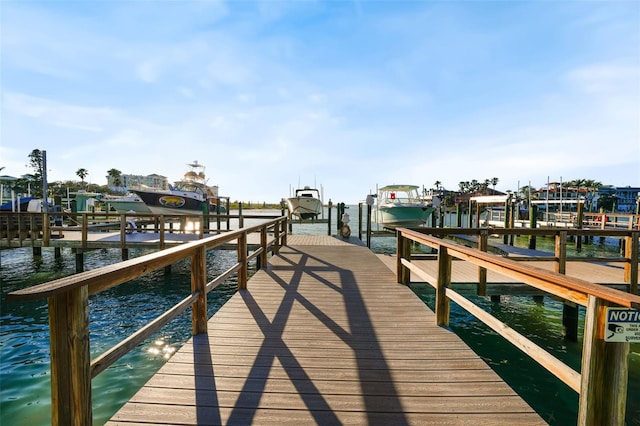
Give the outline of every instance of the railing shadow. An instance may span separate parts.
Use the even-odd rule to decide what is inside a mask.
[[[198,425],[211,424],[220,425],[222,423],[218,400],[216,383],[209,338],[208,334],[200,334],[192,337],[193,347],[193,359],[196,411],[196,419]]]
[[[341,424],[329,403],[306,372],[304,367],[282,338],[287,321],[291,315],[294,302],[299,303],[323,325],[332,332],[352,350],[357,364],[357,372],[369,425],[375,423],[374,413],[380,410],[380,394],[385,397],[385,411],[394,413],[394,424],[401,425],[409,424],[403,413],[402,405],[394,385],[380,344],[376,339],[373,325],[358,285],[357,278],[353,273],[291,247],[280,251],[279,259],[290,265],[285,267],[271,263],[267,274],[286,291],[276,313],[271,322],[251,294],[251,289],[241,291],[240,294],[254,319],[266,337],[260,349],[242,392],[229,418],[229,424],[239,424],[253,418],[266,385],[267,375],[262,367],[269,365],[272,369],[276,359],[280,362],[305,405],[318,424]],[[332,290],[341,293],[346,310],[349,328],[345,329],[329,317],[324,311],[304,296],[299,290],[304,274],[310,275],[320,285],[324,285]],[[340,279],[336,282],[329,281],[318,274],[322,271],[335,271]],[[275,270],[293,270],[294,274],[287,280],[283,280]],[[361,336],[367,336],[366,345],[362,345]],[[310,261],[319,264],[313,267]]]

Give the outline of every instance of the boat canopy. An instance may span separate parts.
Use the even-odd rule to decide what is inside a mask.
[[[379,188],[379,191],[396,191],[411,192],[420,188],[416,185],[388,185],[383,187]]]
[[[471,197],[470,200],[478,203],[479,204],[485,204],[500,203],[504,204],[509,197],[508,193],[505,195],[497,195],[483,196],[479,196]]]

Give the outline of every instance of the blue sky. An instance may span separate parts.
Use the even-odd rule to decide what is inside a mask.
[[[88,181],[105,185],[107,170],[114,168],[128,174],[160,174],[177,181],[194,159],[205,165],[209,181],[234,200],[277,202],[299,184],[323,186],[325,200],[350,203],[362,200],[379,185],[407,183],[432,187],[437,180],[449,189],[458,189],[458,182],[499,178],[498,190],[579,178],[596,179],[605,184],[640,186],[640,2],[632,1],[40,1],[0,0],[1,32],[1,118],[0,173],[17,176],[30,172],[27,155],[35,148],[47,151],[49,180],[78,180],[75,171],[82,167],[89,171]]]

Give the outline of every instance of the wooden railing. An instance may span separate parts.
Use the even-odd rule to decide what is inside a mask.
[[[88,249],[89,233],[99,231],[119,233],[121,249],[125,247],[126,235],[134,232],[154,232],[160,234],[156,246],[161,249],[165,248],[165,236],[170,233],[196,233],[200,239],[209,234],[230,231],[230,219],[237,219],[241,228],[245,219],[259,219],[272,218],[276,216],[248,215],[244,214],[234,215],[226,213],[222,215],[211,214],[207,215],[184,215],[180,214],[168,215],[161,215],[149,213],[92,213],[84,212],[80,213],[60,212],[53,213],[19,212],[0,212],[0,240],[5,247],[21,247],[26,243],[33,246],[47,247],[51,245],[51,240],[62,237],[67,231],[77,231],[81,232],[80,247],[84,249]]]
[[[583,226],[592,227],[603,229],[613,228],[614,229],[619,229],[640,230],[640,214],[603,213],[590,213],[583,213]]]
[[[286,242],[287,217],[267,220],[263,223],[195,241],[144,256],[13,292],[7,295],[7,300],[14,301],[48,298],[51,353],[52,425],[90,425],[92,421],[91,380],[110,365],[186,310],[192,306],[192,333],[196,335],[207,332],[207,294],[232,275],[237,273],[238,289],[246,288],[248,277],[248,261],[257,259],[258,268],[266,266],[269,246],[276,253]],[[191,259],[191,294],[142,328],[93,360],[90,359],[89,330],[89,296],[98,293],[187,258]],[[206,281],[207,274],[206,251],[237,240],[237,263],[208,283]],[[247,244],[247,234],[260,233],[260,247],[249,254]]]
[[[607,230],[589,229],[543,228],[530,229],[518,228],[425,228],[422,232],[448,238],[466,240],[467,245],[472,245],[485,252],[491,251],[490,235],[497,236],[498,241],[513,245],[513,237],[518,236],[528,237],[530,242],[536,238],[547,237],[554,239],[554,253],[537,252],[533,255],[520,255],[512,253],[508,254],[509,259],[521,261],[546,261],[555,263],[555,271],[562,274],[566,273],[568,262],[597,262],[620,263],[622,267],[623,281],[628,284],[629,292],[637,294],[639,289],[639,267],[638,263],[639,251],[640,231],[635,230],[605,229]],[[591,240],[608,237],[620,240],[622,255],[615,256],[574,256],[568,255],[568,248],[572,242],[577,246],[582,246],[582,239]],[[480,269],[478,295],[484,295],[483,289],[486,285],[486,274]],[[499,247],[494,249],[494,253],[504,254]]]
[[[448,326],[451,300],[456,303],[524,352],[579,394],[578,425],[624,425],[627,393],[629,343],[605,342],[604,338],[607,308],[613,306],[640,309],[640,296],[605,287],[586,281],[527,265],[514,260],[473,248],[465,247],[454,242],[426,234],[430,232],[441,233],[441,228],[421,231],[402,228],[397,230],[397,275],[399,283],[409,284],[412,272],[436,289],[435,311],[437,325]],[[451,280],[451,265],[453,257],[470,262],[485,270],[493,270],[560,298],[586,307],[581,372],[577,372],[552,355],[469,300],[450,288]],[[438,268],[437,276],[432,276],[411,262],[411,242],[423,244],[437,250]],[[638,232],[633,232],[631,236],[634,241],[631,245],[635,247],[635,269],[637,274],[638,251]]]

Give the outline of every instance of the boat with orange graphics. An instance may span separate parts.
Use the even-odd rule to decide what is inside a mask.
[[[131,189],[131,191],[138,195],[151,212],[157,214],[178,214],[193,215],[202,214],[206,212],[213,214],[226,213],[226,209],[219,202],[217,186],[208,186],[206,177],[204,171],[204,166],[196,161],[187,165],[191,168],[184,176],[182,180],[175,182],[165,190],[151,189]]]

